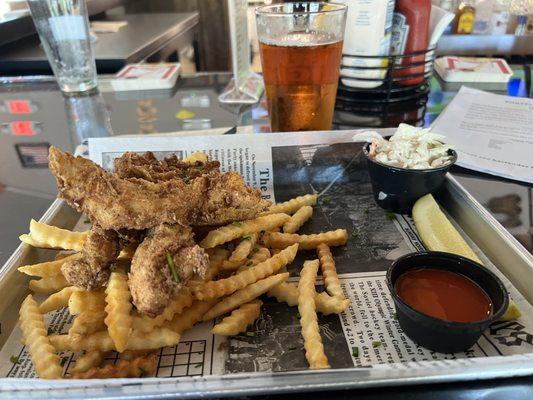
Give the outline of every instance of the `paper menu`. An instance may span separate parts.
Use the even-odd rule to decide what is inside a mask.
[[[459,92],[432,125],[431,130],[446,136],[446,142],[455,146],[458,156],[457,165],[474,170],[525,182],[533,183],[533,99],[513,97],[498,95],[463,86]]]

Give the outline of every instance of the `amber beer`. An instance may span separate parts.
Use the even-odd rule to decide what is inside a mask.
[[[301,35],[286,41],[290,43],[286,45],[282,42],[266,43],[260,42],[261,58],[272,131],[296,131],[327,130],[331,128],[339,74],[339,67],[342,50],[342,41],[321,43],[315,39],[315,43]],[[305,36],[313,35],[310,33]]]

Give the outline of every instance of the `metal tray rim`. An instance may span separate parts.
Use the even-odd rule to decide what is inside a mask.
[[[502,356],[487,357],[477,360],[476,365],[469,365],[468,371],[460,364],[452,366],[446,362],[448,368],[444,374],[440,370],[427,368],[423,377],[415,370],[397,370],[398,375],[392,378],[384,375],[391,373],[389,368],[351,368],[317,371],[310,370],[273,373],[241,373],[228,376],[219,375],[179,378],[136,378],[132,379],[92,380],[89,386],[86,380],[72,380],[55,382],[53,387],[43,380],[18,378],[0,378],[0,393],[38,393],[44,391],[49,395],[55,392],[62,392],[66,395],[70,390],[75,397],[75,391],[84,390],[84,395],[89,395],[91,390],[100,390],[104,388],[110,393],[105,393],[106,398],[124,394],[120,389],[125,385],[132,389],[131,395],[120,398],[143,396],[175,396],[183,398],[202,396],[256,395],[261,394],[285,393],[298,391],[331,390],[365,388],[384,386],[400,386],[437,383],[516,377],[533,375],[533,353],[519,355],[507,356],[505,362],[501,362]],[[444,361],[425,361],[416,364],[441,365]],[[24,388],[20,386],[29,383],[31,387]]]

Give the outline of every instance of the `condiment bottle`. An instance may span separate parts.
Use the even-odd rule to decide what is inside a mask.
[[[454,31],[454,33],[459,34],[471,34],[474,26],[475,18],[475,9],[472,0],[464,0],[460,5],[457,11],[456,16]]]
[[[388,58],[390,47],[392,18],[394,7],[394,0],[342,0],[338,2],[348,5],[343,51],[342,65],[346,67],[341,68],[340,74],[342,84],[354,88],[374,88],[383,84],[383,80],[387,72]],[[362,69],[352,69],[347,67],[359,67]]]
[[[506,33],[509,20],[509,10],[505,3],[501,0],[495,0],[492,14],[489,25],[489,33],[493,35],[502,35]]]
[[[416,52],[422,52],[427,50],[429,35],[429,21],[431,9],[431,0],[397,0],[393,19],[394,23],[393,28],[393,54],[401,55]],[[402,66],[404,66],[415,63],[421,63],[419,65],[403,69],[396,69],[393,74],[395,78],[404,77],[415,74],[421,75],[413,78],[397,80],[397,84],[403,86],[411,86],[420,84],[424,81],[425,59],[425,54],[421,54],[415,56],[402,58],[398,59]]]

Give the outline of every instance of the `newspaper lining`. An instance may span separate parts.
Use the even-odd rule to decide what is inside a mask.
[[[333,368],[428,368],[426,361],[442,360],[466,363],[472,358],[533,353],[533,315],[531,306],[499,271],[478,251],[484,263],[502,278],[512,297],[523,311],[523,316],[517,321],[494,323],[470,351],[456,354],[444,354],[433,352],[418,346],[403,334],[395,317],[394,305],[386,285],[385,271],[392,260],[408,252],[425,250],[409,217],[397,215],[393,219],[376,206],[372,199],[368,177],[359,153],[360,145],[349,142],[353,132],[313,133],[296,137],[282,135],[266,140],[260,136],[253,136],[252,140],[213,137],[216,148],[210,148],[208,138],[179,138],[165,137],[164,144],[153,138],[102,139],[91,142],[91,157],[111,169],[113,159],[126,149],[134,151],[153,150],[159,157],[175,152],[184,157],[194,151],[206,151],[221,161],[223,170],[241,170],[248,183],[261,188],[264,197],[280,201],[312,191],[321,194],[313,219],[302,231],[306,233],[343,227],[352,232],[346,249],[333,249],[341,284],[352,305],[341,315],[319,316],[319,322],[326,352]],[[179,345],[159,350],[157,377],[175,377],[246,372],[289,371],[307,368],[296,308],[266,298],[259,318],[247,333],[228,338],[211,335],[212,321],[200,324],[184,334]],[[5,377],[29,378],[35,375],[25,348],[20,344],[20,330],[15,328],[0,353],[0,373]],[[52,333],[66,333],[72,318],[64,308],[47,315],[46,323]],[[302,252],[290,268],[291,280],[295,280],[302,261],[317,256],[312,252]],[[75,353],[60,354],[67,376],[75,361]],[[117,362],[118,355],[111,351],[105,362]],[[78,229],[88,229],[81,217]],[[19,357],[15,364],[10,360],[11,356]],[[317,281],[317,291],[324,289]]]

